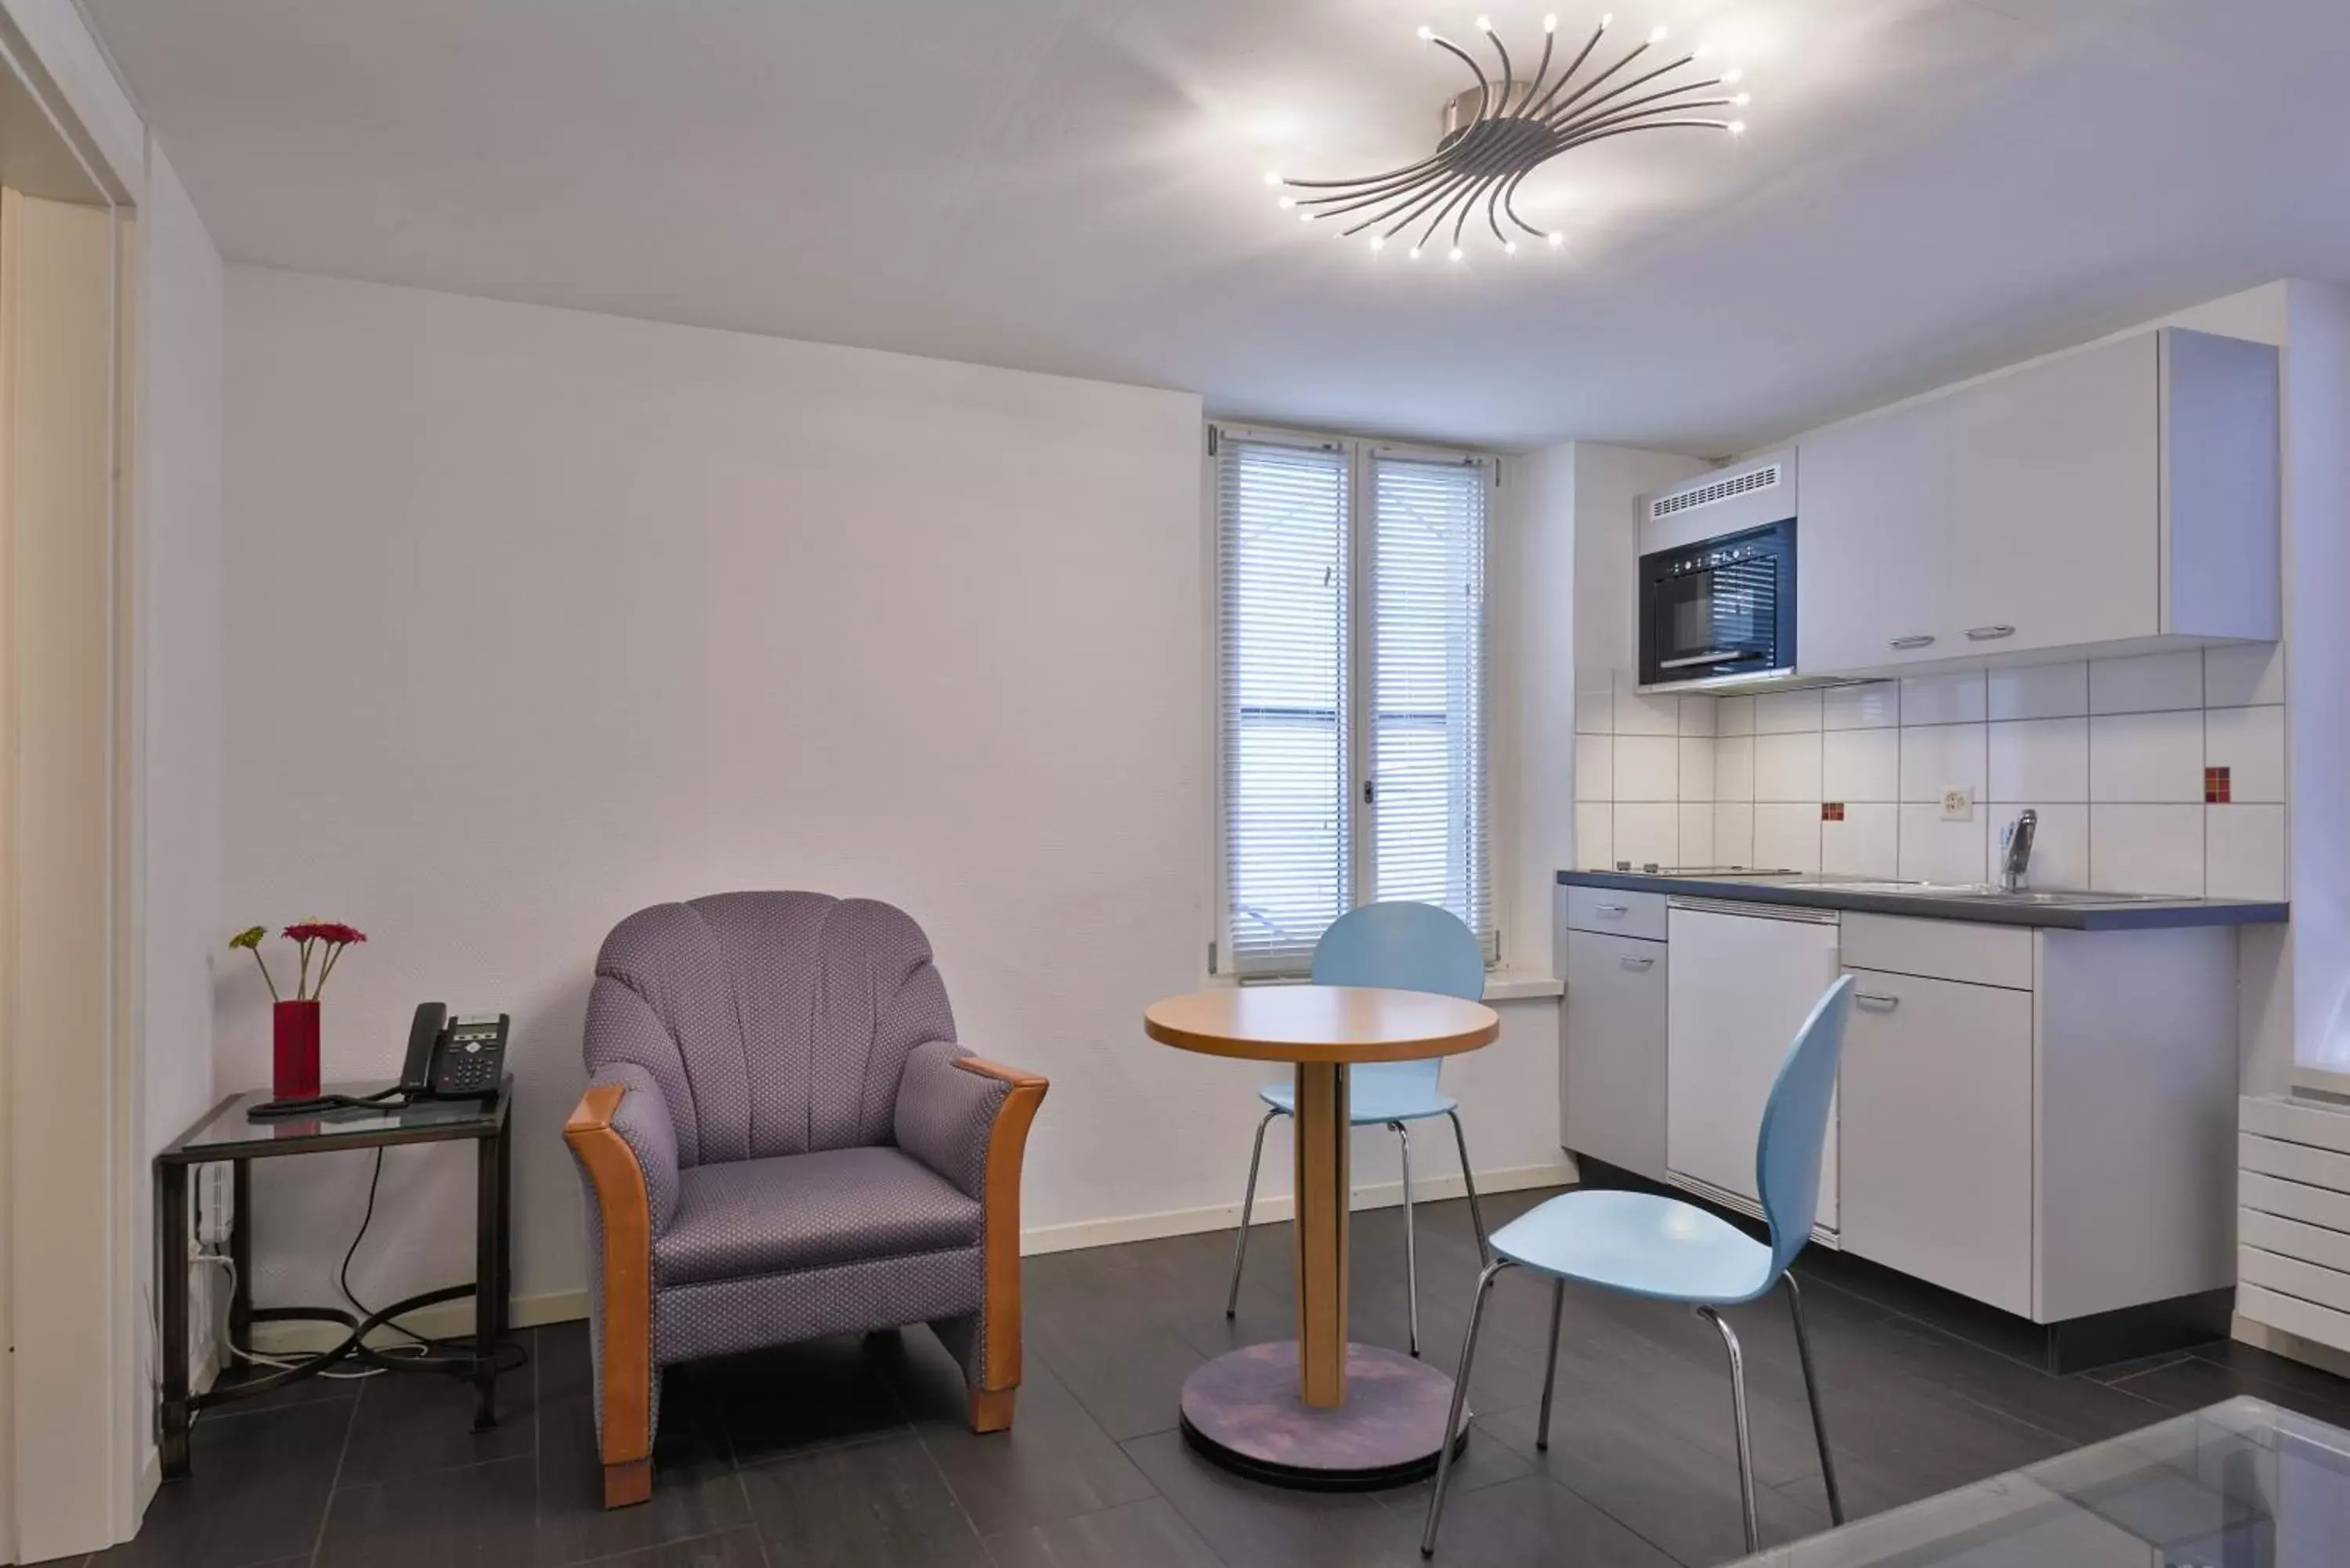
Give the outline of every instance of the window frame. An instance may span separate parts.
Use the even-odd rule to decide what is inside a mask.
[[[1348,883],[1343,902],[1347,909],[1373,900],[1377,886],[1376,803],[1363,799],[1365,783],[1374,782],[1376,732],[1377,545],[1375,463],[1380,458],[1482,469],[1487,488],[1478,603],[1476,691],[1481,817],[1484,839],[1483,891],[1492,940],[1484,958],[1489,974],[1501,967],[1507,947],[1499,868],[1504,858],[1495,821],[1494,560],[1503,454],[1478,449],[1225,421],[1209,421],[1203,442],[1208,679],[1214,871],[1207,967],[1211,979],[1226,983],[1293,983],[1306,978],[1306,968],[1243,973],[1234,961],[1231,926],[1231,849],[1224,702],[1223,628],[1224,545],[1218,455],[1224,439],[1263,442],[1341,453],[1347,472],[1345,631],[1347,640],[1344,785]]]

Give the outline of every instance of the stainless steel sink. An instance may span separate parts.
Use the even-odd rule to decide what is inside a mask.
[[[2028,889],[2007,892],[1993,888],[1978,892],[1957,893],[1950,896],[2031,904],[2061,906],[2174,902],[2180,901],[2180,895],[2108,892],[2084,890],[2039,890]]]

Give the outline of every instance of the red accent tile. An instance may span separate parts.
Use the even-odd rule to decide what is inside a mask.
[[[1822,805],[1821,813],[1822,820],[1827,822],[1840,822],[1846,820],[1845,804],[1829,802]]]

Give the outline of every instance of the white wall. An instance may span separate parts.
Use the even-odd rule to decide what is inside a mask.
[[[580,1088],[579,1033],[594,950],[614,921],[649,902],[736,887],[808,888],[887,898],[910,910],[932,937],[966,1044],[1055,1080],[1031,1141],[1024,1219],[1042,1244],[1211,1221],[1236,1201],[1253,1123],[1251,1069],[1151,1046],[1138,1030],[1145,1002],[1201,984],[1212,879],[1199,400],[1193,397],[236,267],[229,281],[226,858],[221,929],[315,914],[354,920],[373,938],[338,969],[326,1009],[328,1075],[388,1075],[417,999],[515,1013],[518,1115],[516,1286],[528,1314],[577,1310],[579,1199],[556,1128]],[[370,1300],[467,1277],[471,1167],[461,1153],[399,1151],[354,1281]],[[1554,1003],[1513,1003],[1504,1042],[1451,1073],[1470,1105],[1480,1166],[1556,1165]],[[331,1299],[331,1270],[359,1216],[366,1164],[259,1181],[263,1296]],[[217,1052],[224,1084],[265,1080],[267,1020],[258,980],[224,969]]]
[[[135,492],[137,788],[141,824],[137,850],[144,898],[140,961],[140,1176],[156,1150],[192,1123],[213,1101],[213,958],[219,948],[222,724],[221,421],[224,268],[205,226],[159,148],[152,155],[140,215]],[[142,1179],[136,1189],[140,1223],[135,1264],[140,1303],[153,1300],[151,1188]],[[213,1277],[200,1268],[191,1324],[192,1341],[208,1345]],[[151,1392],[143,1375],[134,1394],[140,1464],[152,1449]],[[138,1366],[152,1367],[151,1322],[140,1313]]]

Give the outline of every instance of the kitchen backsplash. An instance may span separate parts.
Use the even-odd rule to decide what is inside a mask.
[[[1576,712],[1575,857],[1578,867],[1746,865],[1871,877],[1977,882],[1989,879],[2002,828],[2027,805],[2039,812],[2031,886],[2263,898],[2287,897],[2284,657],[2281,645],[2241,645],[2139,657],[2050,664],[1738,697],[1638,695],[1627,671],[1578,673]],[[1971,789],[1975,805],[1968,820],[1946,821],[1941,799],[1949,789]]]

